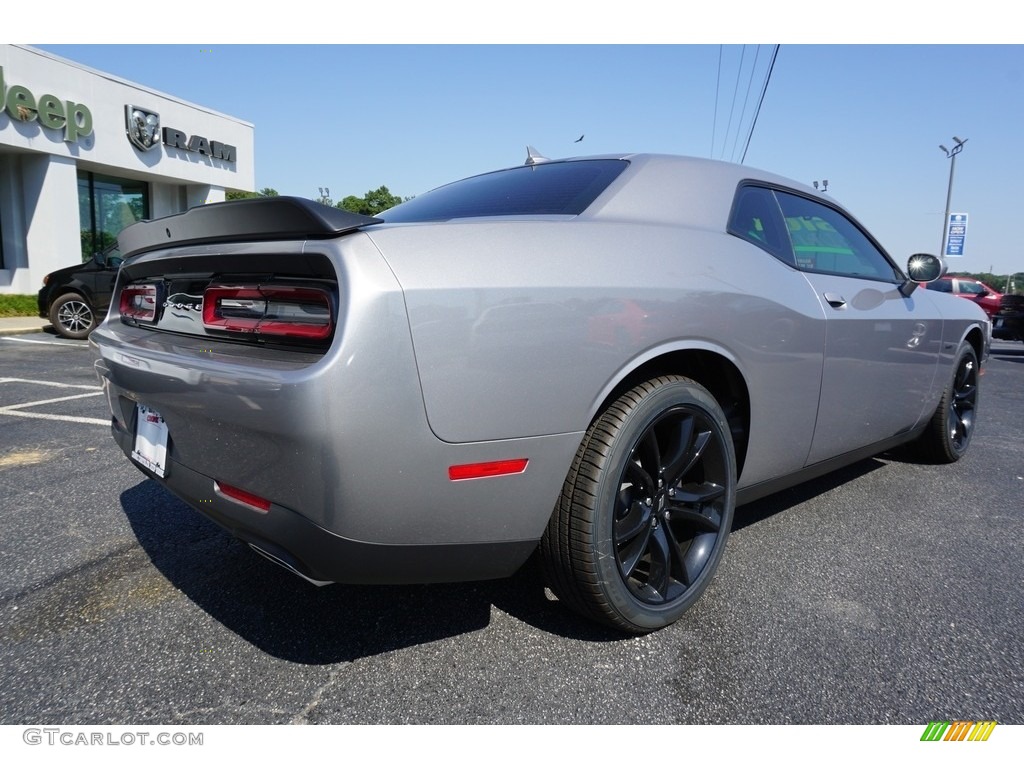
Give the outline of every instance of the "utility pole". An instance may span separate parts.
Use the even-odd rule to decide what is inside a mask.
[[[945,211],[944,218],[942,224],[942,237],[940,247],[940,257],[945,258],[947,241],[948,225],[951,208],[951,200],[956,156],[962,151],[963,147],[967,140],[954,136],[953,139],[956,142],[951,149],[947,149],[943,144],[938,146],[946,155],[950,161],[950,171]]]

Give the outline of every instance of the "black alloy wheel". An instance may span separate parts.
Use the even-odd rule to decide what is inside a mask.
[[[675,375],[648,381],[623,395],[596,420],[584,439],[566,481],[560,501],[542,542],[542,556],[552,591],[575,610],[626,632],[642,633],[672,624],[693,604],[708,585],[721,558],[732,521],[735,500],[736,464],[730,430],[718,402],[698,383]]]
[[[976,352],[969,343],[964,342],[959,349],[953,375],[947,386],[927,428],[917,444],[921,458],[938,463],[951,463],[957,461],[966,453],[975,429],[980,396],[979,384],[980,366]]]
[[[959,456],[966,451],[974,431],[976,410],[978,399],[978,362],[972,348],[967,354],[961,354],[954,377],[947,411],[947,426],[952,450]]]

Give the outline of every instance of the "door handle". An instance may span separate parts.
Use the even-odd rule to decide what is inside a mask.
[[[825,292],[824,297],[827,303],[834,308],[840,309],[846,307],[846,301],[841,295],[829,292]]]

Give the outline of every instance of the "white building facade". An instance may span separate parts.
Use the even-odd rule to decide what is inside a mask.
[[[181,212],[200,204],[223,201],[227,189],[254,190],[254,125],[26,46],[0,44],[0,293],[36,294],[47,272],[83,261],[113,242],[120,230],[133,222]]]

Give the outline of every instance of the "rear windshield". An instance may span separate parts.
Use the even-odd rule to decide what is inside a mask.
[[[535,215],[577,215],[587,208],[628,165],[626,160],[588,160],[582,161],[544,163],[499,171],[458,181],[419,196],[379,215],[381,219],[391,223],[438,221],[468,217]]]

